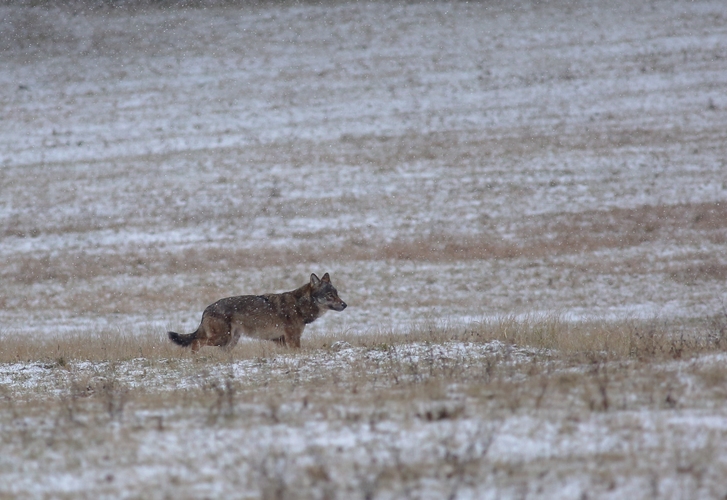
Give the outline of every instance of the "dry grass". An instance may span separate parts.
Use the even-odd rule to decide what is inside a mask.
[[[511,345],[540,350],[547,356],[562,360],[575,355],[578,359],[597,357],[613,360],[636,359],[644,361],[660,361],[719,351],[727,348],[727,312],[704,320],[672,321],[644,320],[571,322],[554,314],[543,317],[501,317],[463,326],[422,323],[405,332],[380,330],[363,334],[342,332],[319,334],[303,338],[302,356],[329,350],[338,343],[343,342],[350,346],[370,349],[416,343],[438,344],[453,342],[484,344],[496,341]],[[0,347],[0,362],[55,362],[61,365],[70,361],[126,361],[137,358],[150,359],[199,359],[187,350],[173,345],[162,331],[146,335],[135,335],[116,330],[104,330],[94,333],[79,331],[71,333],[37,336],[3,335]],[[242,342],[231,351],[205,347],[201,356],[214,362],[240,360],[281,355],[297,355],[298,351],[286,349],[269,342],[248,340]]]

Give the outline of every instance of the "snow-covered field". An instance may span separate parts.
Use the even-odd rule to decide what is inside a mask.
[[[265,362],[313,366],[326,381],[346,371],[348,360],[339,353],[317,353],[321,336],[407,332],[415,324],[466,326],[506,315],[531,318],[556,313],[569,321],[643,319],[702,326],[722,310],[727,296],[727,18],[723,1],[555,2],[269,4],[165,9],[0,6],[0,340],[127,335],[162,341],[165,330],[194,331],[205,306],[222,296],[290,290],[305,283],[310,273],[329,272],[348,308],[308,326],[305,354],[264,353]],[[119,417],[111,390],[108,422],[94,426],[72,415],[45,422],[38,398],[45,394],[72,413],[76,392],[63,370],[78,378],[107,377],[110,361],[69,360],[47,351],[11,362],[0,346],[0,395],[8,403],[0,420],[9,443],[0,458],[0,495],[48,497],[108,496],[154,497],[291,496],[290,487],[324,499],[350,487],[360,495],[430,496],[622,496],[627,493],[673,497],[726,494],[724,438],[727,407],[714,396],[703,406],[679,374],[679,405],[658,403],[577,412],[517,405],[504,417],[508,402],[496,394],[492,420],[484,398],[448,386],[436,397],[463,409],[435,423],[416,416],[430,393],[409,394],[371,425],[378,402],[353,400],[368,423],[313,413],[311,419],[275,418],[236,399],[225,423],[209,422],[209,407],[190,411],[173,371],[194,372],[195,363],[184,357],[146,367],[144,357],[121,362],[118,382],[134,397]],[[206,370],[230,365],[236,381],[255,376],[254,362],[221,359],[200,363]],[[142,400],[173,392],[163,432],[148,423],[166,419],[156,403],[148,416]],[[723,359],[711,353],[694,361],[702,371]],[[473,366],[489,365],[490,354],[473,350]],[[399,472],[374,482],[384,463]],[[332,472],[338,447],[350,457]],[[451,474],[441,469],[454,453],[459,459]],[[189,394],[217,394],[195,383]],[[291,413],[304,397],[288,388],[293,397]],[[688,370],[676,360],[667,373]],[[352,355],[358,364],[372,346]],[[711,450],[697,467],[703,444]],[[276,476],[293,468],[288,483]],[[54,428],[69,438],[54,442]],[[644,446],[646,463],[634,464]]]

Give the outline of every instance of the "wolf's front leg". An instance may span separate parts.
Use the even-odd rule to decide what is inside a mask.
[[[303,328],[294,326],[290,326],[285,329],[285,333],[283,338],[285,343],[288,347],[301,348],[301,339]]]

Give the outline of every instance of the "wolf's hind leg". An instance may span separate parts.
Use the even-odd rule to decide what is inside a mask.
[[[229,341],[222,347],[226,350],[230,350],[234,348],[238,343],[241,336],[243,335],[244,331],[239,327],[232,327],[231,329]]]
[[[226,318],[211,314],[207,314],[203,317],[202,324],[203,334],[199,336],[199,346],[213,346],[226,347],[231,343],[232,337],[230,321]]]

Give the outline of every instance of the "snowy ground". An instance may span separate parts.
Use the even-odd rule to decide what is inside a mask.
[[[711,355],[685,362],[640,363],[631,361],[573,364],[540,351],[509,346],[497,341],[482,343],[454,341],[361,347],[342,344],[299,355],[287,354],[234,360],[137,358],[119,362],[12,363],[0,366],[0,377],[6,402],[0,413],[3,448],[0,470],[2,492],[10,498],[142,497],[147,498],[574,498],[718,498],[725,493],[727,410],[724,404],[725,354]]]
[[[2,170],[0,208],[3,330],[42,332],[113,324],[143,332],[151,326],[193,329],[204,306],[222,295],[289,290],[305,282],[308,273],[330,271],[351,308],[321,328],[377,329],[405,325],[414,318],[467,318],[536,310],[571,311],[577,315],[696,316],[713,312],[724,299],[727,270],[727,149],[727,28],[721,2],[665,2],[651,6],[612,2],[569,8],[557,2],[548,5],[378,4],[125,12],[73,13],[4,7],[0,137]]]
[[[48,9],[0,5],[0,337],[117,332],[159,337],[166,330],[193,331],[205,306],[222,296],[289,290],[303,284],[311,272],[329,272],[348,308],[308,326],[308,335],[406,330],[415,322],[460,324],[499,316],[557,312],[568,319],[697,318],[718,313],[727,299],[727,19],[722,1],[556,2],[348,3],[171,9]],[[156,445],[149,429],[136,437],[155,448],[125,458],[145,465],[122,475],[129,484],[156,473],[152,465],[177,452],[184,432],[164,434],[176,442]],[[557,441],[541,428],[561,418],[526,414],[497,428],[516,443],[531,433],[547,455]],[[50,477],[38,494],[77,496],[86,479]],[[633,415],[656,441],[672,431],[672,420],[647,412]],[[626,446],[634,436],[596,438],[585,433],[572,446]],[[605,432],[613,416],[603,415],[582,422],[592,433]],[[585,489],[569,481],[569,464],[560,480],[543,484],[581,494]],[[27,468],[4,477],[37,482],[28,454]],[[310,429],[310,442],[351,430]],[[201,478],[199,497],[227,494]],[[723,408],[704,415],[723,434]],[[2,379],[7,393],[19,398],[13,379]],[[265,443],[285,442],[273,425]],[[204,432],[191,438],[196,449],[211,437]],[[536,453],[511,460],[526,464],[543,458]],[[685,441],[712,435],[683,430]],[[2,373],[36,369],[4,364]],[[474,411],[467,422],[489,426]],[[701,417],[689,414],[689,425],[701,428]],[[355,433],[348,443],[363,443],[367,435]],[[104,437],[127,438],[108,428]],[[243,430],[231,440],[251,439]],[[263,466],[272,475],[278,465]]]

